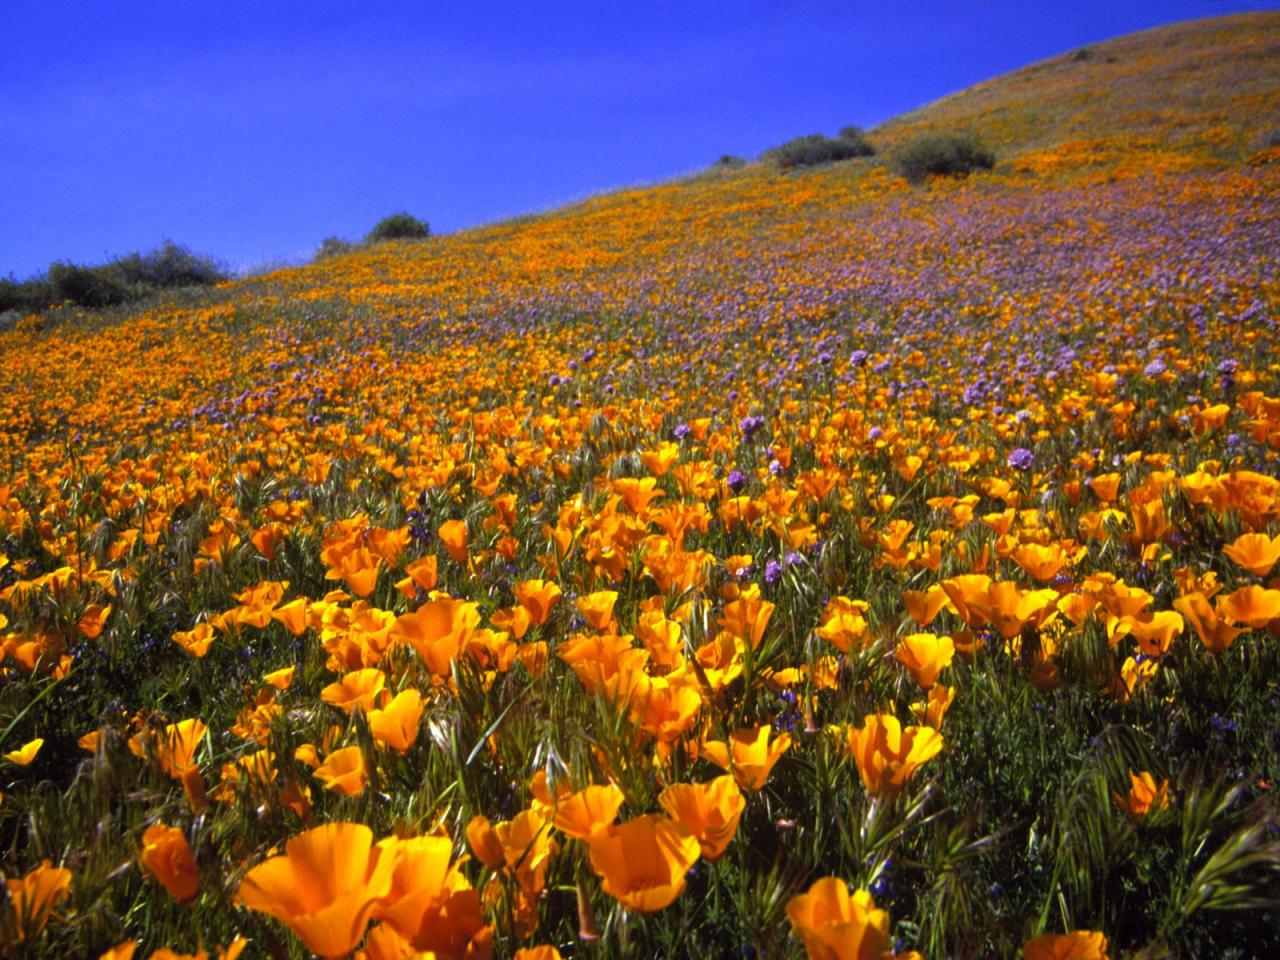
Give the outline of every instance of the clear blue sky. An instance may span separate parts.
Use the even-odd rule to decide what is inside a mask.
[[[358,239],[382,215],[405,208],[442,232],[555,205],[611,187],[663,179],[703,167],[725,152],[749,157],[793,135],[871,125],[972,83],[1089,42],[1175,20],[1278,6],[1228,0],[877,0],[794,0],[760,4],[693,0],[525,0],[521,2],[260,2],[4,0],[0,7],[0,275],[28,276],[57,258],[90,263],[173,239],[242,269],[275,260],[305,260],[329,234]]]

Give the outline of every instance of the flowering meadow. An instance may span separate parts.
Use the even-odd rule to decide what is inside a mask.
[[[877,157],[785,174],[760,163],[600,197],[562,210],[431,240],[382,244],[311,265],[113,312],[23,316],[0,335],[0,865],[5,881],[0,957],[899,957],[1269,957],[1280,949],[1280,146],[1259,139],[1280,117],[1280,16],[1266,13],[1156,31],[1030,70],[1045,109],[1068,111],[1083,88],[1094,141],[1057,115],[1030,141],[1000,126],[1030,101],[1017,73],[904,119],[981,128],[1001,159],[994,172],[911,187]],[[1137,65],[1170,107],[1128,136],[1131,88],[1102,75]],[[1182,66],[1188,44],[1231,65],[1248,84]],[[887,124],[871,140],[890,148],[903,129]]]

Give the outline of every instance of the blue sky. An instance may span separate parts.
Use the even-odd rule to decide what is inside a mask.
[[[0,275],[26,277],[56,259],[92,263],[172,239],[239,269],[307,258],[327,235],[359,238],[379,217],[403,208],[442,232],[548,207],[612,187],[663,179],[702,168],[725,152],[749,157],[794,135],[876,123],[972,83],[1074,47],[1162,23],[1280,5],[1222,0],[1020,0],[715,2],[705,0],[401,3],[313,0],[305,3],[85,2],[6,0],[0,8]]]

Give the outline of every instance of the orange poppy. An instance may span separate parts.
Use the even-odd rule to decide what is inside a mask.
[[[865,716],[863,728],[846,730],[847,745],[855,760],[867,792],[873,796],[900,789],[916,769],[939,753],[943,745],[942,734],[930,727],[913,726],[903,729],[896,717],[889,714],[878,713]]]
[[[847,883],[836,877],[826,877],[815,881],[805,893],[796,895],[788,901],[786,910],[789,921],[805,948],[808,960],[879,960],[889,945],[889,917],[887,912],[876,907],[870,894],[863,889],[850,894]]]
[[[1076,931],[1066,934],[1045,933],[1035,937],[1025,943],[1022,951],[1024,960],[1109,960],[1107,939],[1103,933],[1094,931]]]
[[[679,783],[669,786],[659,795],[658,802],[671,818],[679,822],[697,838],[702,855],[711,862],[721,856],[736,833],[740,817],[745,807],[745,800],[732,776],[726,775],[701,784]]]
[[[55,906],[69,895],[71,890],[72,875],[69,869],[52,867],[50,860],[44,859],[41,864],[20,878],[5,880],[9,902],[8,906],[12,923],[10,930],[14,942],[19,943],[43,930]]]
[[[157,878],[176,901],[184,905],[195,899],[199,891],[200,881],[195,859],[183,830],[158,823],[148,828],[143,835],[139,860],[145,870]]]
[[[950,636],[942,636],[926,633],[916,633],[902,639],[894,650],[895,659],[904,666],[918,685],[926,690],[932,688],[937,680],[938,674],[950,664],[955,654],[955,646]]]
[[[633,819],[594,834],[587,840],[590,865],[602,880],[603,890],[627,908],[643,912],[652,912],[665,908],[684,891],[686,874],[700,856],[700,846],[696,837],[680,824],[662,815],[650,814]]]
[[[367,923],[391,889],[397,857],[380,846],[374,847],[372,831],[362,824],[330,823],[307,831],[288,840],[285,854],[270,858],[247,873],[239,887],[237,897],[248,908],[274,917],[295,931],[309,950],[327,959],[347,956],[362,939]]]
[[[785,732],[772,739],[772,726],[764,725],[758,728],[737,730],[732,733],[727,743],[723,741],[708,741],[701,744],[700,755],[718,766],[731,772],[741,788],[754,791],[762,789],[774,766],[791,745],[791,736]]]

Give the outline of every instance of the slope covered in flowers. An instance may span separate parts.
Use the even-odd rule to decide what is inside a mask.
[[[512,956],[859,956],[1270,956],[1277,948],[1280,611],[1280,351],[1280,169],[1261,123],[1280,95],[1280,17],[1260,14],[1153,31],[996,80],[876,131],[884,146],[914,129],[978,125],[1002,160],[993,173],[910,188],[877,158],[785,175],[760,165],[610,195],[540,216],[422,242],[381,246],[127,314],[29,317],[0,336],[1,863],[10,895],[0,945],[14,956],[164,956],[163,949],[266,956]],[[1047,120],[1029,131],[1002,104],[1035,104]]]

